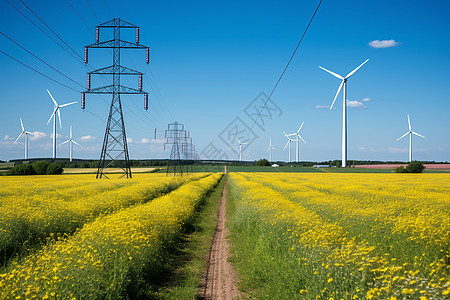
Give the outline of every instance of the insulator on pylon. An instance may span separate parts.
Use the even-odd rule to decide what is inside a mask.
[[[87,90],[90,90],[91,88],[91,75],[89,72],[87,75]]]
[[[143,89],[142,82],[142,76],[144,75],[140,74],[139,77],[138,84],[138,88],[141,93],[142,91],[142,87]]]
[[[145,94],[144,97],[144,109],[147,110],[148,110],[148,94]]]
[[[87,65],[88,61],[88,49],[89,48],[85,47],[84,52],[84,61]]]
[[[99,43],[99,28],[97,25],[96,30],[96,35],[95,33],[96,42]]]
[[[150,57],[149,56],[149,48],[146,48],[146,63],[149,64]]]
[[[136,44],[139,44],[139,28],[136,28]]]
[[[84,111],[85,107],[85,93],[82,93],[81,96],[81,107]]]

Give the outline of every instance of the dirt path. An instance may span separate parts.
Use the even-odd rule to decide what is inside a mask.
[[[198,299],[234,299],[239,298],[240,293],[236,285],[238,278],[236,273],[232,266],[228,261],[229,255],[227,236],[229,231],[225,224],[226,223],[225,210],[226,206],[227,184],[225,184],[219,206],[218,221],[217,220],[216,230],[210,250],[206,271],[202,279],[202,284]]]

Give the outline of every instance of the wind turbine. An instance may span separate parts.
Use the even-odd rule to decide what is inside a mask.
[[[304,123],[303,121],[297,132],[292,134],[289,134],[289,136],[295,135],[297,137],[296,144],[296,152],[297,150],[296,157],[296,162],[299,162],[299,144],[300,138],[306,145],[306,143],[302,137],[301,137],[299,133],[302,128],[302,127]]]
[[[425,137],[413,131],[412,131],[411,127],[410,118],[408,114],[408,121],[409,131],[406,132],[406,133],[396,140],[397,141],[398,141],[404,137],[409,134],[409,162],[413,161],[412,160],[412,136],[413,134],[416,135],[425,139]]]
[[[272,150],[276,150],[273,146],[272,148],[271,139],[270,137],[270,141],[268,149],[267,148],[266,153],[269,152],[269,161],[272,162]]]
[[[247,143],[241,143],[237,138],[236,136],[235,138],[239,144],[238,147],[239,145],[239,161],[242,161],[242,155],[241,157],[242,151],[242,145],[249,144]]]
[[[20,117],[20,122],[22,130],[22,131],[14,142],[14,144],[18,141],[23,134],[25,134],[25,159],[28,159],[28,134],[35,134],[27,131],[25,131],[22,120]]]
[[[68,142],[70,143],[70,162],[72,162],[73,145],[74,144],[79,145],[77,146],[83,147],[79,144],[74,140],[73,141],[72,134],[72,126],[70,126],[70,132],[69,139],[59,145],[62,145]]]
[[[341,89],[343,88],[343,112],[342,145],[342,167],[346,167],[347,161],[347,127],[346,110],[347,88],[347,80],[360,68],[370,59],[368,59],[365,61],[346,76],[344,77],[320,66],[318,67],[343,81],[340,84],[331,106],[330,105],[330,110],[331,110]]]
[[[61,105],[58,105],[58,104],[51,94],[47,88],[47,91],[53,101],[54,105],[54,109],[47,123],[47,126],[52,118],[53,118],[53,153],[52,158],[56,160],[56,145],[57,147],[56,140],[56,113],[58,113],[59,123],[60,123],[60,127],[62,130],[61,117],[60,112],[60,108],[71,105],[77,103],[76,101],[74,102],[69,103]]]
[[[291,139],[284,131],[283,133],[286,137],[288,140],[284,148],[283,149],[284,151],[289,144],[289,162],[291,162],[291,142],[296,140]]]

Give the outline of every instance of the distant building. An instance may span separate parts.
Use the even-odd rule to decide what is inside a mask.
[[[277,164],[272,164],[271,167],[279,167],[279,165]]]
[[[330,167],[330,165],[313,165],[314,168],[325,168]]]

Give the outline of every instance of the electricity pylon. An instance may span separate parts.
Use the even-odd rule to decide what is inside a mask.
[[[127,143],[126,134],[121,102],[121,94],[144,94],[144,108],[148,110],[148,94],[142,90],[142,83],[143,73],[120,65],[120,54],[122,49],[146,49],[146,63],[149,64],[149,48],[139,43],[139,27],[117,18],[114,19],[96,26],[96,42],[85,47],[85,63],[88,64],[88,48],[95,48],[112,49],[112,65],[92,71],[87,73],[87,91],[82,93],[82,109],[85,109],[85,93],[102,94],[111,94],[112,98],[105,134],[96,177],[100,178],[104,176],[108,178],[104,173],[104,169],[111,166],[120,167],[123,171],[122,177],[126,176],[128,178],[132,178]],[[91,75],[112,75],[112,84],[106,86],[91,88]],[[139,76],[138,83],[138,89],[121,85],[121,75]],[[121,39],[121,29],[135,29],[136,37],[135,43],[127,41]],[[100,29],[103,32],[108,29],[113,31],[113,38],[104,41],[100,41]]]

